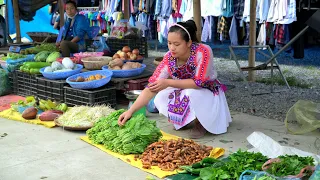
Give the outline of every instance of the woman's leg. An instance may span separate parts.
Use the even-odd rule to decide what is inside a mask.
[[[65,41],[65,40],[61,42],[60,45],[60,49],[63,57],[70,57],[70,53],[75,53],[79,51],[79,47],[78,44],[70,41]]]
[[[198,139],[202,137],[206,134],[207,131],[201,124],[198,120],[199,119],[195,119],[194,121],[194,125],[190,132],[190,138],[194,139]]]

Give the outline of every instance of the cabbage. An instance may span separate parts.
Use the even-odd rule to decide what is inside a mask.
[[[37,53],[35,57],[34,56],[35,61],[40,62],[46,62],[47,57],[51,54],[50,53],[49,51],[42,51],[38,53]]]

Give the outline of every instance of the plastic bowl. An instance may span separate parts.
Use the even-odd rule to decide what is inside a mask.
[[[44,70],[46,67],[40,69],[40,72],[45,78],[54,80],[59,79],[65,79],[69,77],[70,76],[80,73],[83,68],[83,65],[77,64],[77,69],[71,71],[61,72],[44,72]]]
[[[78,74],[71,76],[69,78],[68,77],[66,81],[72,88],[79,89],[92,89],[101,87],[107,84],[111,79],[113,73],[109,70],[94,70],[96,71],[91,71]],[[102,76],[106,76],[106,77],[99,80],[96,80],[84,82],[78,82],[70,81],[76,79],[80,76],[84,78],[87,78],[92,75],[96,75],[97,74],[101,74]]]
[[[81,61],[82,60],[77,57],[67,57],[70,58],[73,63],[78,64],[82,64],[83,66],[83,62]],[[61,63],[63,62],[61,61],[65,58],[64,57],[60,57],[55,60]]]
[[[84,67],[89,70],[101,70],[102,67],[106,65],[111,61],[112,61],[112,57],[105,56],[102,56],[98,57],[87,57],[82,59],[83,64],[84,62]]]
[[[82,52],[78,53],[75,53],[74,56],[80,59],[88,57],[92,57],[103,56],[104,52]]]
[[[146,67],[146,66],[147,65],[143,64],[142,63],[140,68],[125,70],[112,70],[108,69],[108,66],[103,66],[102,69],[105,70],[109,70],[113,72],[113,76],[112,77],[124,78],[129,77],[137,76],[143,73],[143,72]]]

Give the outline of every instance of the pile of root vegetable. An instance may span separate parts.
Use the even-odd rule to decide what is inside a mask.
[[[191,140],[181,139],[176,140],[169,140],[156,142],[148,146],[140,158],[145,169],[149,169],[153,166],[158,166],[161,170],[166,171],[172,171],[179,168],[181,166],[186,165],[190,165],[200,161],[204,158],[209,156],[211,151],[213,148],[209,146],[200,145]]]

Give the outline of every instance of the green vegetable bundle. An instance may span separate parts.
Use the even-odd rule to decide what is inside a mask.
[[[90,140],[97,144],[102,144],[108,149],[114,152],[122,154],[139,154],[143,152],[147,146],[154,142],[158,141],[162,135],[159,128],[156,127],[156,122],[147,119],[144,115],[140,114],[132,117],[123,127],[119,127],[118,122],[119,116],[125,111],[122,109],[112,113],[108,116],[100,119],[97,123],[95,123],[94,127],[88,130],[87,134]]]
[[[200,163],[193,164],[192,166],[184,166],[180,168],[186,170],[180,173],[189,173],[195,175],[199,175],[198,180],[218,180],[223,179],[234,180],[238,180],[241,174],[246,170],[261,171],[263,164],[269,159],[260,153],[253,153],[251,152],[238,150],[238,151],[232,154],[227,158],[222,160],[218,160],[211,158],[207,158],[203,159]]]
[[[27,57],[25,56],[27,55],[23,55],[18,53],[7,53],[7,56],[6,57],[2,57],[2,60],[9,60],[7,59],[15,60],[23,58]]]
[[[36,54],[42,51],[56,52],[60,51],[59,50],[54,43],[45,43],[38,45],[34,47],[28,48],[24,50],[21,50],[20,53],[23,54],[27,55],[28,54]]]
[[[278,177],[283,177],[291,175],[298,175],[302,169],[306,167],[307,166],[314,166],[314,159],[311,157],[300,157],[297,155],[286,155],[284,156],[278,156],[280,157],[276,158],[280,160],[277,162],[272,162],[266,170],[266,172]],[[311,176],[312,172],[307,172],[306,176]]]

